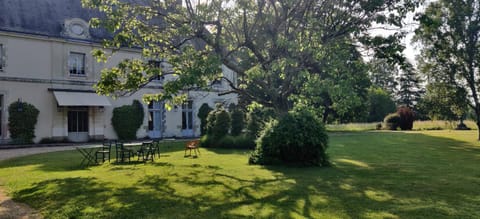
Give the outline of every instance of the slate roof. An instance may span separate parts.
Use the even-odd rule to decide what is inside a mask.
[[[66,19],[76,18],[80,18],[87,22],[93,17],[99,17],[101,14],[97,11],[86,9],[81,6],[81,0],[0,0],[0,31],[14,32],[38,35],[60,38],[67,38],[61,34],[63,28],[63,24]],[[100,41],[101,39],[108,38],[110,34],[106,30],[100,29],[90,29],[90,33],[91,39],[86,41]]]

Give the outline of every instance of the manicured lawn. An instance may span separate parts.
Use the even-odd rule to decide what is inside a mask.
[[[50,153],[11,160],[0,163],[0,182],[15,200],[25,203],[39,210],[47,218],[85,217],[122,218],[230,218],[243,217],[268,218],[480,218],[480,147],[476,139],[476,131],[431,131],[406,133],[378,132],[331,133],[329,153],[334,166],[329,168],[264,167],[247,165],[248,151],[211,149],[201,149],[202,154],[198,159],[184,158],[181,144],[163,146],[163,156],[154,163],[125,165],[107,164],[84,169],[79,167],[80,156],[76,151]]]

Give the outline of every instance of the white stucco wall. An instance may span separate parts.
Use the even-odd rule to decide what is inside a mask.
[[[7,106],[19,99],[32,104],[39,109],[40,113],[37,125],[35,143],[44,138],[65,138],[68,134],[67,110],[63,108],[57,108],[57,102],[53,94],[49,89],[93,90],[92,85],[99,80],[101,70],[106,67],[113,67],[122,60],[130,58],[140,58],[140,52],[133,50],[120,51],[110,57],[107,63],[99,63],[91,56],[91,52],[97,45],[89,43],[77,42],[26,35],[0,32],[0,42],[6,50],[6,67],[0,74],[0,94],[4,96],[4,103],[2,127],[3,132],[7,130]],[[95,107],[89,107],[89,136],[94,137],[102,136],[111,139],[117,139],[116,134],[111,124],[112,109],[124,105],[130,105],[134,99],[141,100],[144,94],[149,93],[161,92],[160,89],[145,88],[127,97],[120,97],[116,99],[109,98],[111,105],[102,109]],[[237,103],[236,95],[231,94],[219,97],[215,92],[190,92],[189,97],[193,102],[193,118],[194,136],[200,136],[200,122],[197,116],[198,110],[203,103],[208,103],[213,109],[216,102],[233,103]],[[163,137],[182,137],[182,107],[178,106],[165,114],[166,118],[165,129],[163,133]],[[67,62],[69,52],[80,52],[85,54],[86,77],[71,77],[68,72]],[[148,106],[144,103],[145,114],[144,123],[137,132],[137,138],[147,137],[148,131]],[[236,80],[233,73],[223,66],[221,66],[226,76],[232,80]],[[0,136],[0,140],[9,138],[8,134]],[[216,87],[223,91],[226,87]]]

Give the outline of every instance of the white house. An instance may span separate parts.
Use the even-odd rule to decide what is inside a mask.
[[[162,92],[162,81],[155,81],[132,95],[113,99],[103,96],[98,96],[91,87],[99,80],[101,69],[113,66],[125,58],[141,58],[140,51],[133,49],[125,49],[118,52],[106,63],[97,63],[91,54],[92,49],[100,47],[100,41],[108,35],[101,30],[88,28],[88,21],[95,12],[82,8],[79,0],[17,0],[13,1],[0,1],[0,142],[9,142],[8,123],[8,106],[15,101],[27,102],[34,105],[40,112],[35,130],[35,143],[45,139],[62,140],[66,139],[77,142],[104,139],[117,139],[116,134],[111,124],[112,111],[116,107],[131,104],[134,99],[141,100],[142,94]],[[184,137],[197,137],[200,133],[200,122],[197,116],[198,109],[204,102],[213,107],[217,103],[231,104],[237,102],[237,96],[233,94],[219,96],[217,92],[229,90],[227,84],[217,84],[216,92],[198,91],[188,92],[189,101],[181,106],[175,106],[173,110],[166,111],[163,103],[155,102],[144,106],[146,115],[142,126],[137,132],[137,138]],[[235,73],[223,67],[225,76],[235,82]]]

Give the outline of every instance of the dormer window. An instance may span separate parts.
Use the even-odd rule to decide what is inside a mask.
[[[74,19],[69,19],[65,20],[64,25],[63,34],[68,37],[74,38],[85,39],[90,38],[89,31],[89,27],[88,23],[81,19],[77,18],[72,18]]]

